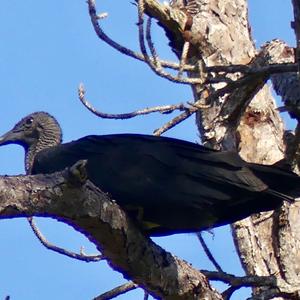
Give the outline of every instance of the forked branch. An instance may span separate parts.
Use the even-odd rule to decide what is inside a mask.
[[[149,55],[148,55],[145,43],[144,28],[144,17],[145,5],[144,0],[138,0],[138,18],[139,38],[139,42],[141,51],[144,57],[145,61],[154,72],[158,75],[164,78],[176,83],[195,84],[201,84],[202,80],[199,78],[181,78],[181,74],[184,68],[181,61],[179,65],[179,76],[174,76],[171,74],[166,72],[161,68],[161,64],[159,60],[151,38],[150,28],[151,24],[149,21],[147,28],[147,36],[148,44],[153,55],[150,59]]]
[[[112,299],[116,297],[126,293],[137,288],[139,286],[134,283],[130,281],[111,290],[100,295],[93,299],[94,300],[107,300]]]
[[[88,3],[89,13],[93,27],[96,33],[99,38],[100,39],[121,53],[141,61],[145,61],[143,54],[134,51],[121,45],[115,41],[110,38],[102,29],[100,25],[101,18],[99,19],[96,9],[96,5],[95,0],[88,0],[87,3]],[[164,67],[172,69],[179,70],[180,67],[178,63],[176,63],[164,60],[160,60],[160,64]],[[185,65],[184,68],[185,71],[191,71],[195,70],[195,67],[191,65]]]
[[[80,254],[76,253],[73,252],[57,246],[49,242],[40,231],[32,217],[27,217],[28,221],[33,231],[38,239],[42,244],[44,246],[49,250],[53,251],[58,253],[69,257],[75,259],[87,262],[97,262],[105,258],[101,255],[86,255],[82,249]]]
[[[152,113],[158,112],[160,113],[167,114],[172,112],[176,110],[183,111],[187,110],[187,109],[183,103],[176,104],[172,105],[156,106],[157,107],[146,108],[127,113],[117,114],[110,114],[102,112],[98,110],[86,99],[85,94],[85,90],[83,84],[80,84],[78,89],[78,93],[79,99],[86,108],[91,112],[97,116],[106,119],[129,119],[137,116],[146,115]]]

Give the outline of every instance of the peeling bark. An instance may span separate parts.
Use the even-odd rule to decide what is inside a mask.
[[[210,96],[224,84],[200,85],[194,85],[193,89],[195,101],[201,100],[207,104],[207,100],[213,100],[210,108],[199,110],[197,117],[197,125],[204,143],[211,147],[223,149],[236,149],[246,161],[267,164],[272,164],[282,159],[286,153],[285,135],[283,124],[268,86],[264,85],[268,77],[253,76],[253,80],[246,86],[242,86],[236,89],[232,93],[211,99]],[[207,66],[239,64],[250,64],[262,66],[274,63],[294,62],[293,50],[282,42],[277,40],[267,43],[258,54],[252,40],[250,26],[248,22],[247,0],[195,0],[198,10],[192,19],[192,25],[188,36],[194,50],[189,52],[189,63],[199,64],[203,63]],[[299,204],[288,207],[284,205],[280,211],[259,214],[236,223],[232,227],[234,240],[243,266],[248,275],[269,275],[276,274],[278,281],[278,286],[285,286],[286,291],[299,290],[299,272],[300,268],[299,255]],[[291,115],[299,120],[299,79],[295,73],[273,74],[272,79],[276,92],[281,95],[286,106]],[[173,1],[173,6],[180,7],[187,5],[182,0]],[[191,77],[198,77],[203,74],[192,73]],[[232,79],[237,79],[240,75],[236,74]],[[181,53],[179,47],[176,53]]]

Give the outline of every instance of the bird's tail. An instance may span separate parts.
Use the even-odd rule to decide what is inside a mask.
[[[249,164],[249,167],[253,173],[265,183],[269,186],[268,193],[287,201],[291,203],[299,199],[300,201],[300,177],[296,174],[289,170],[275,165],[269,165]]]
[[[277,191],[272,189],[268,189],[268,191],[267,192],[272,195],[278,198],[282,198],[281,199],[290,203],[294,203],[295,201],[300,200],[300,197],[297,198],[283,193]]]

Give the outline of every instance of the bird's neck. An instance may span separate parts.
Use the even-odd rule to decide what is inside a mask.
[[[48,148],[59,145],[61,142],[61,134],[54,134],[50,131],[51,132],[45,132],[41,135],[37,141],[26,148],[25,149],[25,168],[26,174],[31,174],[32,169],[34,162],[35,156],[41,151]]]
[[[25,149],[25,168],[26,174],[31,174],[31,171],[33,164],[36,153],[35,146],[33,145],[32,144],[29,148]]]

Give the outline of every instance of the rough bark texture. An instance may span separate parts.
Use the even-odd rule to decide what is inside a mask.
[[[295,230],[299,225],[299,203],[292,206],[284,205],[281,210],[273,213],[261,214],[235,224],[233,225],[235,241],[238,247],[241,259],[248,273],[260,275],[277,274],[279,280],[285,280],[287,285],[286,288],[296,289],[299,284],[299,230]],[[260,107],[260,109],[253,111],[252,122],[244,118],[240,125],[241,137],[241,154],[249,161],[269,164],[274,163],[282,158],[285,148],[283,141],[283,133],[282,123],[279,118],[278,114],[274,109],[274,105],[270,106],[271,100],[268,102],[266,97],[258,98],[251,103],[255,108]],[[264,46],[261,55],[269,58],[269,63],[282,62],[289,62],[293,61],[292,51],[283,43],[279,41],[274,41]],[[283,80],[287,80],[287,77],[293,78],[296,75],[287,74],[273,76],[276,84]]]
[[[71,183],[66,173],[58,173],[50,175],[0,177],[0,217],[5,218],[37,215],[50,216],[63,220],[84,233],[98,248],[114,269],[122,272],[125,277],[144,287],[154,296],[164,299],[222,299],[220,295],[212,288],[203,274],[193,268],[188,264],[162,249],[141,233],[116,203],[110,200],[107,195],[88,182],[82,186]]]
[[[246,161],[272,164],[283,158],[285,151],[283,124],[268,86],[264,84],[267,77],[254,76],[252,81],[246,86],[237,87],[231,94],[226,94],[221,97],[211,97],[223,84],[193,86],[195,101],[201,99],[202,103],[211,104],[210,108],[199,111],[197,119],[197,124],[204,143],[212,147],[224,149],[236,149]],[[246,0],[195,0],[199,11],[193,16],[192,26],[187,39],[193,47],[189,57],[190,64],[199,61],[207,66],[239,64],[250,64],[260,66],[274,63],[289,62],[293,61],[293,51],[280,41],[274,41],[265,45],[263,49],[258,54],[253,44],[248,21]],[[277,274],[278,284],[282,290],[291,291],[299,291],[299,273],[300,269],[299,256],[299,208],[296,204],[291,207],[284,205],[280,211],[260,214],[236,223],[232,226],[235,243],[243,265],[247,274],[266,275]],[[295,116],[299,109],[299,90],[294,90],[299,84],[296,74],[274,75],[272,79],[277,92],[282,95],[285,103],[291,106]],[[179,1],[173,1],[173,7],[181,7],[187,5],[192,1]],[[200,74],[190,74],[195,78]],[[180,47],[176,50],[180,54]],[[236,79],[239,75],[231,78]]]

